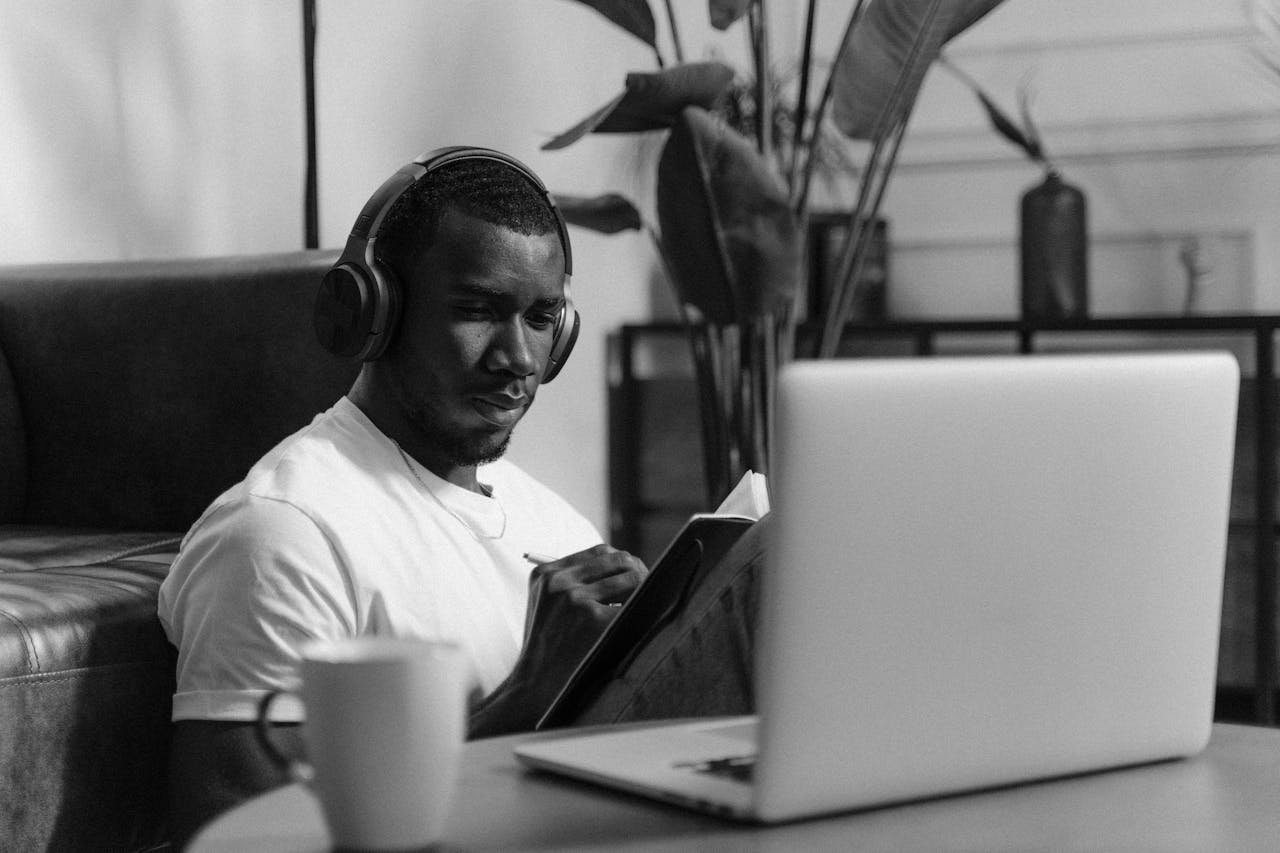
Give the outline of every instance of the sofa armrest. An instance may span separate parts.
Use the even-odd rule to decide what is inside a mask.
[[[75,849],[146,850],[164,842],[166,835],[166,776],[175,657],[156,616],[157,593],[173,555],[159,556],[156,551],[177,550],[174,534],[135,534],[67,533],[59,550],[59,532],[53,529],[0,527],[0,593],[0,720],[4,720],[0,742],[0,850]]]

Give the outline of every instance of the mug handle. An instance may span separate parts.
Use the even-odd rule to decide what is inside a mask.
[[[286,690],[270,690],[259,700],[255,725],[255,732],[259,744],[269,759],[293,782],[310,783],[314,777],[314,769],[309,763],[291,759],[283,753],[272,739],[271,732],[272,726],[269,716],[270,707],[279,696],[288,695]]]

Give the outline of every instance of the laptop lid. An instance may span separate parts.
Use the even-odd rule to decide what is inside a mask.
[[[792,364],[780,376],[777,462],[771,481],[777,526],[764,581],[757,668],[760,751],[755,771],[755,814],[762,820],[783,819],[1194,753],[1207,743],[1212,714],[1238,381],[1238,366],[1228,353],[1192,353],[819,361]]]

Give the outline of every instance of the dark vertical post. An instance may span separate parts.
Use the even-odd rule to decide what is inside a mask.
[[[1256,546],[1256,603],[1255,707],[1257,722],[1267,725],[1276,725],[1275,698],[1277,675],[1276,625],[1276,525],[1277,521],[1276,398],[1274,354],[1274,325],[1265,322],[1256,329],[1257,459],[1257,502],[1258,532]]]
[[[315,0],[302,0],[304,66],[306,154],[304,204],[304,247],[310,249],[319,248],[316,120],[315,73],[316,6]]]

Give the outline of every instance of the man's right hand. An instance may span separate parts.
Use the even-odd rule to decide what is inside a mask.
[[[649,571],[637,557],[606,545],[600,545],[535,567],[531,574],[524,646],[511,674],[494,692],[480,702],[471,717],[471,737],[478,737],[531,729],[568,678],[625,601]]]

